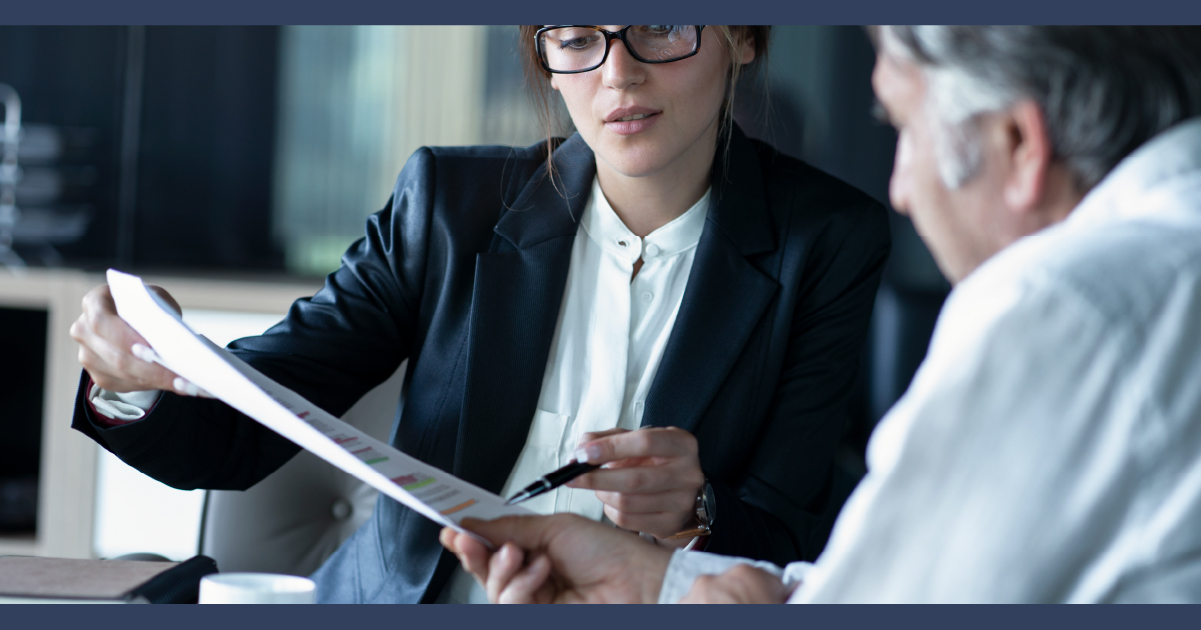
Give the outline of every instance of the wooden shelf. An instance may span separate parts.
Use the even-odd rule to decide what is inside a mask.
[[[70,324],[81,314],[83,296],[103,281],[103,275],[72,270],[30,269],[17,274],[0,268],[0,307],[35,308],[48,312],[47,355],[43,409],[42,446],[39,482],[37,535],[0,535],[0,554],[87,558],[93,556],[97,458],[99,446],[70,427],[80,368],[77,357],[78,347],[69,335]],[[312,295],[322,285],[316,280],[303,281],[265,282],[191,277],[149,276],[147,282],[165,287],[184,308],[249,312],[284,313],[296,298]]]
[[[10,535],[0,534],[0,556],[9,555],[37,555],[37,541],[35,536],[27,534],[22,534]]]

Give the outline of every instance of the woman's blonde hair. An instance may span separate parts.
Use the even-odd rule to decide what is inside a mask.
[[[724,135],[727,141],[733,128],[734,100],[736,83],[747,73],[754,74],[762,73],[766,65],[772,27],[766,25],[746,26],[719,25],[708,27],[717,29],[730,57],[730,68],[720,116],[719,138]],[[554,137],[560,126],[556,109],[552,104],[551,73],[543,68],[535,46],[535,35],[541,25],[520,25],[519,48],[530,95],[540,124],[543,129],[547,148],[547,164],[553,177],[551,157],[554,147]],[[744,66],[736,52],[743,42],[748,40],[752,41],[755,53],[754,60]]]

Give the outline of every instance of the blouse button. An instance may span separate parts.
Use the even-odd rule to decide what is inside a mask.
[[[641,298],[644,302],[648,303],[653,300],[653,293],[649,292],[642,292]]]
[[[660,252],[660,248],[654,244],[648,244],[645,249],[646,256],[653,257],[658,256]]]

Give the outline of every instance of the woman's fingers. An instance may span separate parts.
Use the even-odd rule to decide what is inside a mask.
[[[152,390],[157,389],[173,389],[172,384],[176,375],[160,365],[145,362],[121,351],[104,340],[97,339],[88,345],[81,345],[78,355],[79,362],[89,373],[95,383],[106,390],[119,392]]]
[[[117,392],[153,390],[157,389],[174,391],[188,395],[200,395],[200,389],[185,382],[176,387],[177,375],[151,359],[155,356],[146,341],[119,316],[107,284],[89,291],[82,303],[83,312],[71,326],[70,334],[80,345],[79,361],[92,377],[93,381],[102,388]],[[158,293],[175,306],[173,299],[160,289]]]
[[[575,453],[577,461],[599,464],[603,464],[629,458],[657,457],[661,458],[684,457],[696,457],[697,451],[696,439],[688,432],[674,427],[615,432],[583,443]]]
[[[627,429],[616,428],[607,430],[594,432],[586,432],[580,436],[579,444],[582,445],[588,442],[612,435],[628,432]]]
[[[571,488],[591,489],[596,491],[641,494],[657,494],[674,491],[687,491],[694,499],[696,490],[704,484],[704,474],[696,463],[682,461],[667,465],[636,466],[616,468],[603,468],[579,477],[568,484]]]
[[[605,466],[569,482],[568,487],[594,490],[605,505],[605,514],[622,528],[665,537],[680,530],[693,514],[697,492],[706,481],[700,466],[696,438],[689,432],[673,427],[589,434],[576,453],[577,460],[600,464]]]
[[[146,285],[149,290],[153,292],[178,314],[182,314],[182,309],[178,303],[166,290],[159,286],[155,285]]]

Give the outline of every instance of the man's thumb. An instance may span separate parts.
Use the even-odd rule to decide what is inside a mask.
[[[550,534],[555,528],[556,516],[531,515],[529,516],[508,516],[489,521],[473,519],[464,519],[460,524],[465,528],[485,538],[498,548],[508,541],[527,551],[544,548]]]

